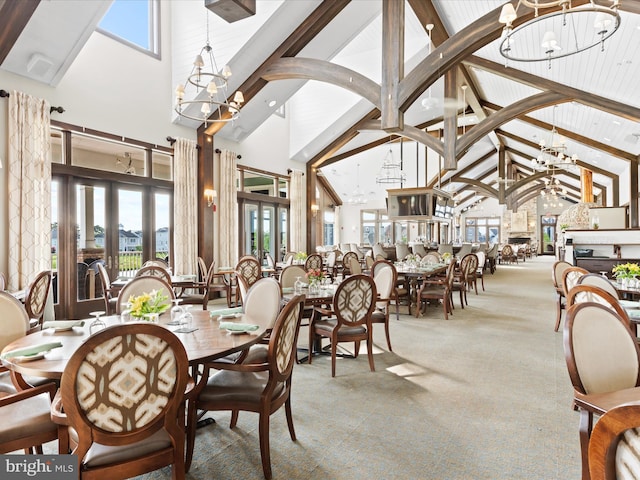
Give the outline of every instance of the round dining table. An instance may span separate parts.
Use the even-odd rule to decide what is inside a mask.
[[[177,333],[186,326],[170,325],[170,314],[166,313],[160,316],[159,324],[173,331],[182,340],[191,366],[215,360],[245,349],[261,340],[269,327],[267,319],[250,317],[241,313],[229,318],[225,318],[205,310],[190,309],[193,316],[191,329],[196,329],[188,333]],[[9,369],[26,376],[60,379],[69,360],[78,347],[90,336],[90,324],[93,319],[87,319],[82,326],[77,326],[65,331],[47,328],[17,339],[6,346],[2,351],[2,364]],[[62,346],[51,350],[42,355],[33,355],[33,360],[23,357],[13,358],[5,353],[17,350],[53,342],[60,342]],[[220,328],[220,322],[230,322],[244,324],[257,325],[258,329],[248,332],[228,331]],[[107,327],[123,323],[120,316],[114,315],[100,318],[106,322]]]

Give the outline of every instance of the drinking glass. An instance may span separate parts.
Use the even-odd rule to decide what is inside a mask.
[[[300,276],[298,276],[297,278],[296,276],[296,281],[294,284],[294,292],[297,294],[301,294],[302,292],[303,287],[303,283]]]
[[[103,311],[95,311],[90,313],[90,315],[95,317],[93,321],[89,324],[90,335],[91,335],[100,330],[106,328],[106,324],[100,317],[106,313]]]
[[[190,311],[190,307],[189,305],[185,305],[184,309],[184,313],[180,316],[180,325],[183,326],[191,327],[193,320],[193,316],[191,312]]]
[[[151,323],[159,323],[159,313],[155,312],[157,313],[148,313],[144,314],[145,319]]]
[[[180,306],[182,299],[176,298],[171,301],[175,304],[171,309],[170,314],[171,324],[178,324],[180,321],[180,319],[184,313],[184,308]]]

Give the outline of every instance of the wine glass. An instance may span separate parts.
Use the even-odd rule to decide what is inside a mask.
[[[175,304],[171,309],[170,313],[171,323],[174,324],[180,324],[180,319],[184,313],[184,308],[180,306],[180,302],[182,302],[182,298],[176,298],[171,301]]]
[[[96,318],[91,322],[89,326],[90,334],[91,335],[96,332],[105,328],[106,328],[106,324],[100,317],[106,313],[103,311],[95,311],[89,313]]]
[[[296,294],[298,294],[302,293],[302,283],[301,278],[299,275],[297,278],[296,276],[296,281],[294,284],[294,290]]]
[[[182,314],[179,318],[180,325],[185,325],[190,328],[193,320],[193,316],[191,312],[190,311],[190,305],[185,305],[184,310]]]

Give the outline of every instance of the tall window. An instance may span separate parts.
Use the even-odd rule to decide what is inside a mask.
[[[467,217],[465,220],[465,241],[471,243],[489,243],[487,244],[499,243],[500,239],[500,219],[492,217]]]
[[[114,0],[111,6],[100,23],[98,29],[102,33],[107,35],[118,41],[152,55],[159,57],[159,0]]]

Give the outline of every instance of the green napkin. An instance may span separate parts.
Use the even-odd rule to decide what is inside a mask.
[[[243,332],[254,331],[260,328],[256,325],[247,324],[228,322],[220,322],[220,329],[225,329],[231,331],[239,331]]]
[[[50,321],[44,322],[42,328],[45,329],[49,328],[60,329],[71,328],[77,326],[81,327],[84,326],[85,322],[84,320],[70,320],[66,321],[62,320],[56,321]]]
[[[282,289],[283,293],[293,293],[295,289],[293,288],[295,287],[285,287],[283,288]]]
[[[51,342],[18,349],[6,352],[2,354],[2,358],[8,358],[35,355],[39,353],[48,351],[53,349],[62,347],[62,342]]]
[[[210,314],[211,317],[222,315],[227,315],[239,313],[242,313],[243,311],[242,307],[234,307],[232,308],[228,308],[211,311]]]

